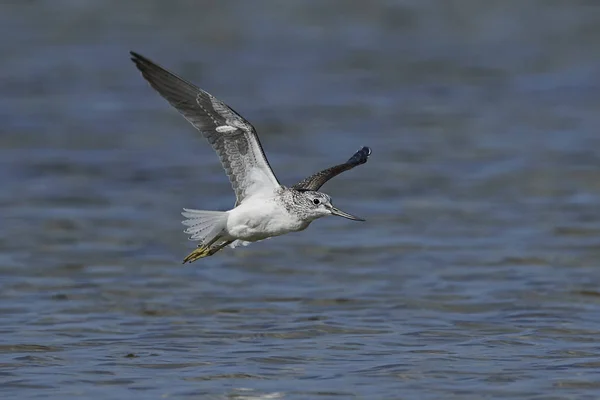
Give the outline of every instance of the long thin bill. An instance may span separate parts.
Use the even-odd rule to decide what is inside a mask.
[[[330,210],[332,214],[338,216],[352,220],[359,221],[366,221],[363,219],[358,217],[342,211],[332,206]]]

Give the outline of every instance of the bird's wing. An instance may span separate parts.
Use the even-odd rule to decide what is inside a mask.
[[[152,87],[186,118],[209,142],[218,155],[231,183],[237,198],[237,204],[241,203],[243,199],[261,191],[278,187],[280,185],[270,166],[262,148],[257,134],[253,126],[236,112],[225,104],[203,90],[177,76],[135,52],[131,52],[132,60]]]
[[[314,174],[295,184],[292,188],[298,190],[308,190],[317,191],[321,186],[334,177],[343,172],[351,169],[359,165],[366,163],[371,153],[371,149],[368,147],[362,147],[345,163],[337,165]]]

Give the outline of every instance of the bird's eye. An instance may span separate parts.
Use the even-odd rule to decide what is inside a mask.
[[[318,205],[320,204],[320,200],[318,199],[314,199],[313,202],[313,204]]]

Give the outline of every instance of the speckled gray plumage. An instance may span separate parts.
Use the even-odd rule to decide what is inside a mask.
[[[284,186],[276,190],[275,197],[276,202],[277,202],[285,208],[288,213],[296,215],[301,219],[306,216],[306,212],[305,207],[302,207],[303,200],[304,194],[294,189],[288,188]]]
[[[317,207],[313,202],[312,204],[313,199],[318,198],[322,200],[323,202],[330,201],[330,197],[326,194],[314,191],[301,191],[283,186],[281,188],[277,189],[274,197],[277,202],[284,207],[289,214],[294,216],[300,220],[304,220],[308,221],[307,226],[312,220],[310,210]]]

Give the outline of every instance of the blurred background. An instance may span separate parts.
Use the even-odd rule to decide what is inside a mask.
[[[0,394],[9,398],[94,398],[327,399],[597,398],[600,324],[600,158],[600,58],[600,4],[595,1],[406,0],[402,1],[299,1],[22,0],[0,4],[0,322]],[[183,267],[179,262],[196,245],[188,241],[179,220],[182,207],[225,210],[234,206],[234,195],[214,152],[202,137],[144,81],[129,59],[128,51],[137,51],[217,96],[253,123],[280,182],[288,184],[346,159],[365,144],[374,150],[368,163],[334,179],[323,188],[341,209],[368,219],[364,224],[331,217],[315,222],[306,231],[231,250]]]

